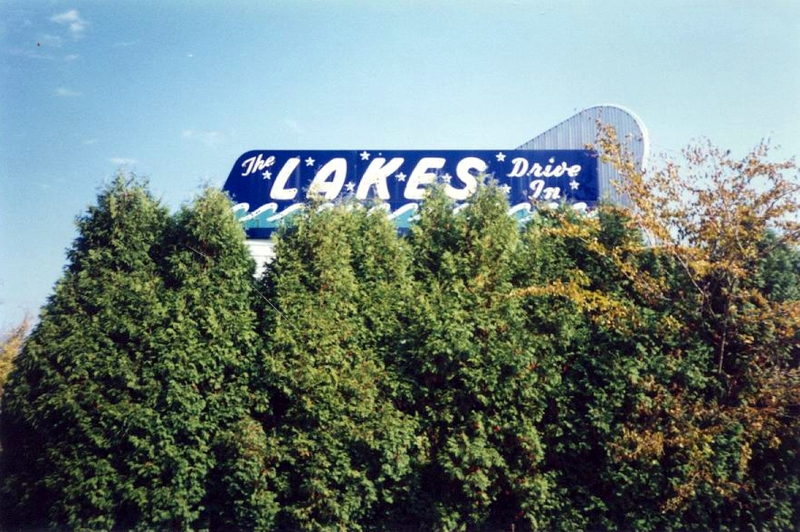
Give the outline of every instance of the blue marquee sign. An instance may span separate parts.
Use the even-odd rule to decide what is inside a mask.
[[[377,150],[344,151],[294,150],[253,150],[239,156],[223,188],[235,202],[234,210],[250,238],[268,238],[284,218],[301,208],[309,197],[318,196],[330,201],[351,197],[386,209],[399,228],[406,228],[424,196],[426,187],[441,182],[447,195],[458,203],[466,203],[484,176],[494,179],[508,196],[511,214],[520,219],[526,218],[535,202],[568,202],[580,207],[590,207],[596,203],[599,195],[597,154],[589,150],[489,150],[407,151]]]

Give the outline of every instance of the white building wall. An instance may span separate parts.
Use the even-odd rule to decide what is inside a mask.
[[[249,239],[245,241],[256,264],[256,276],[259,277],[264,273],[266,266],[275,256],[273,243],[269,240],[261,239]]]

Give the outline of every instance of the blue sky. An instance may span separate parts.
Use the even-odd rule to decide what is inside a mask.
[[[75,237],[74,218],[93,202],[98,188],[122,166],[149,177],[153,191],[174,209],[207,184],[221,186],[237,156],[250,149],[511,149],[584,108],[601,103],[617,103],[632,109],[649,128],[652,151],[674,154],[686,143],[701,136],[741,154],[765,137],[772,139],[778,159],[800,153],[800,1],[602,1],[321,1],[77,1],[0,0],[0,324],[4,329],[28,312],[35,316],[64,268],[65,252]]]

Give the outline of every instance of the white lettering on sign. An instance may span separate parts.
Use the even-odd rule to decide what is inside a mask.
[[[471,172],[482,173],[487,169],[487,165],[482,159],[475,157],[466,157],[457,163],[456,172],[456,177],[464,183],[464,188],[458,189],[454,187],[449,183],[445,186],[445,192],[447,196],[455,200],[465,200],[475,192],[477,188],[477,177]]]
[[[270,193],[270,197],[275,200],[293,200],[297,193],[297,188],[285,188],[288,180],[292,173],[296,170],[300,162],[300,157],[294,157],[287,160],[275,180]]]
[[[340,157],[332,159],[323,165],[316,174],[309,187],[308,195],[319,194],[323,195],[325,199],[331,200],[337,197],[341,191],[347,176],[347,159]],[[329,181],[328,178],[333,174],[333,179]]]
[[[423,157],[418,160],[407,177],[403,170],[407,157],[390,157],[376,156],[370,159],[365,169],[351,168],[346,157],[333,157],[317,168],[308,188],[307,197],[318,195],[328,201],[336,199],[344,192],[354,193],[356,200],[365,200],[370,197],[385,201],[393,200],[388,180],[394,178],[393,187],[402,186],[402,198],[411,201],[424,200],[427,186],[442,180],[446,196],[457,201],[465,201],[477,191],[479,176],[489,170],[489,164],[482,158],[475,156],[465,156],[456,162],[454,176],[448,173],[441,175],[448,160],[444,157]],[[563,161],[557,163],[555,157],[551,157],[545,165],[531,161],[525,157],[515,157],[510,161],[512,168],[505,176],[512,178],[534,177],[527,186],[530,190],[528,196],[532,199],[555,200],[561,198],[561,186],[546,186],[545,178],[571,177],[570,186],[575,190],[580,184],[574,179],[583,171],[580,164],[569,164]],[[306,166],[316,161],[309,156],[304,164],[299,155],[286,159],[282,166],[273,169],[277,174],[271,184],[269,195],[270,201],[297,201],[298,188],[290,186],[290,178],[297,185]],[[241,162],[242,177],[256,174],[276,165],[276,156],[259,154]],[[511,189],[506,183],[502,188],[508,194]]]
[[[533,199],[558,199],[560,196],[560,187],[544,187],[544,180],[538,179],[531,182],[529,186],[532,191],[530,197]]]
[[[241,176],[245,177],[251,174],[263,171],[264,169],[272,166],[275,162],[275,156],[270,156],[265,160],[260,152],[257,157],[250,157],[243,162],[241,166],[245,168],[245,169]]]
[[[432,172],[432,170],[439,170],[443,168],[447,160],[442,157],[423,157],[418,162],[408,179],[404,194],[405,198],[411,200],[423,200],[425,193],[423,185],[431,184],[435,182],[437,176],[436,172]]]
[[[386,181],[389,176],[397,171],[404,162],[404,158],[398,157],[392,158],[387,165],[384,157],[377,157],[371,161],[361,179],[356,194],[356,199],[362,200],[366,199],[370,188],[374,187],[376,192],[377,197],[383,200],[389,200],[390,196]]]
[[[516,220],[526,220],[538,205],[574,204],[585,209],[594,204],[598,197],[597,155],[589,150],[510,150],[505,152],[496,150],[401,151],[295,150],[252,151],[241,156],[234,165],[224,189],[237,204],[236,213],[252,238],[265,238],[278,228],[282,220],[307,206],[306,198],[317,197],[326,205],[334,205],[338,199],[386,208],[395,224],[401,228],[409,227],[431,187],[438,184],[459,209],[468,204],[484,180],[494,183],[508,201]]]
[[[554,166],[555,158],[550,158],[547,165],[543,167],[538,163],[530,164],[527,159],[521,157],[517,157],[512,160],[513,166],[512,170],[506,175],[509,177],[521,177],[525,176],[544,177],[562,177],[565,173],[570,177],[575,177],[580,174],[582,167],[578,164],[568,166],[566,161]]]

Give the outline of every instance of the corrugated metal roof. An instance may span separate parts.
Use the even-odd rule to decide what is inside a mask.
[[[518,149],[542,150],[551,149],[583,149],[588,145],[596,144],[598,130],[598,122],[615,127],[619,139],[642,170],[646,166],[649,149],[649,141],[646,127],[634,113],[618,105],[600,105],[585,109],[521,145]],[[612,184],[621,177],[610,164],[600,162],[598,169],[598,175],[601,198],[618,204],[629,205],[629,199]]]

